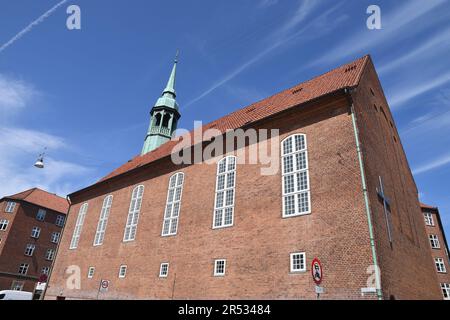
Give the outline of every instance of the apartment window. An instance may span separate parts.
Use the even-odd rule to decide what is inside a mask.
[[[29,264],[24,263],[20,265],[19,268],[18,273],[22,275],[26,275],[28,271],[29,265]]]
[[[82,229],[84,222],[88,209],[88,203],[85,203],[80,207],[75,227],[71,241],[70,248],[71,249],[76,249],[78,246]]]
[[[433,216],[432,213],[426,212],[428,213],[424,213],[425,224],[428,226],[434,226]]]
[[[11,290],[16,291],[22,291],[24,286],[24,282],[22,281],[13,281],[11,286]]]
[[[0,220],[0,231],[6,231],[7,227],[8,227],[9,221],[5,219],[1,219],[3,220]]]
[[[290,256],[290,272],[305,272],[306,270],[306,256],[304,252],[299,252],[301,253],[292,253]]]
[[[58,232],[53,232],[51,235],[51,242],[57,244],[59,241],[60,237],[60,233]]]
[[[181,203],[182,194],[184,179],[184,173],[178,173],[169,178],[169,185],[164,216],[162,232],[162,236],[168,236],[177,234],[177,229],[179,218]]]
[[[100,215],[94,240],[94,246],[98,246],[102,244],[104,239],[105,234],[108,220],[112,204],[113,198],[111,194],[104,199]]]
[[[446,268],[444,262],[445,261],[441,258],[435,258],[435,263],[437,272],[442,273],[446,273]]]
[[[41,228],[37,227],[33,227],[31,234],[31,237],[37,239],[39,238],[41,230]]]
[[[441,283],[441,288],[444,299],[445,300],[450,300],[450,284],[446,283]]]
[[[229,156],[218,162],[217,169],[216,191],[215,196],[215,208],[213,222],[213,228],[219,228],[228,227],[233,225],[234,215],[235,194],[236,174],[236,157],[232,156]]]
[[[5,212],[9,213],[13,213],[16,205],[16,202],[11,201],[7,201],[9,202],[6,202]]]
[[[125,265],[121,265],[119,269],[119,278],[125,278],[127,270],[127,266]]]
[[[87,277],[91,279],[92,278],[93,278],[95,271],[95,267],[89,267],[88,272],[88,273]]]
[[[282,180],[283,202],[283,217],[289,217],[307,214],[311,212],[310,203],[310,187],[306,138],[305,134],[296,134],[285,139],[282,143]]]
[[[50,267],[46,266],[47,267],[43,267],[41,270],[41,275],[45,275],[48,276],[50,272]]]
[[[39,221],[44,221],[45,219],[46,214],[46,210],[42,209],[39,209],[37,215],[36,214],[36,219]]]
[[[25,251],[24,255],[25,254],[27,256],[33,256],[35,249],[35,245],[33,244],[27,244]]]
[[[166,278],[168,275],[169,267],[169,263],[161,263],[160,268],[160,272],[159,277],[164,278]]]
[[[438,239],[437,235],[429,235],[429,238],[431,246],[434,249],[439,249],[440,247],[439,239]]]
[[[46,251],[45,258],[46,260],[51,261],[54,259],[55,251],[54,249],[49,249]]]
[[[214,276],[224,276],[225,274],[226,264],[226,260],[224,259],[217,259],[219,260],[215,260],[214,267]]]
[[[63,215],[58,215],[56,219],[56,220],[55,224],[60,227],[63,227],[64,226],[65,218]]]
[[[124,235],[123,242],[136,240],[135,239],[140,211],[142,200],[144,189],[144,185],[136,186],[133,191],[129,209]]]

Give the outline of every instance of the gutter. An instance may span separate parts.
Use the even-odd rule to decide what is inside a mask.
[[[352,120],[353,127],[360,170],[362,186],[363,193],[364,197],[365,207],[368,225],[369,233],[370,244],[372,255],[373,264],[375,268],[376,291],[378,300],[383,300],[381,285],[381,280],[380,269],[378,264],[377,257],[374,234],[372,221],[370,208],[370,204],[365,174],[363,156],[359,137],[359,133],[357,125],[357,120],[352,97],[351,94],[354,88],[347,88],[344,90],[347,95],[349,100]]]
[[[47,291],[53,271],[54,266],[56,262],[56,259],[58,256],[59,249],[61,244],[64,233],[68,219],[69,211],[70,213],[71,204],[70,197],[66,195],[66,201],[67,201],[69,205],[64,224],[63,229],[62,227],[60,238],[58,243],[56,249],[54,257],[55,257],[51,266],[44,292],[43,292],[41,300],[44,300],[46,295]]]

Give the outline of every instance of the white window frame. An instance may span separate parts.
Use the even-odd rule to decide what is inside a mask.
[[[163,263],[161,263],[160,268],[159,277],[162,278],[167,278],[169,273],[169,266],[170,264],[165,262]]]
[[[436,269],[438,273],[446,273],[446,267],[443,258],[435,258],[435,263]]]
[[[73,233],[69,249],[72,250],[77,248],[78,246],[82,230],[85,218],[87,214],[88,208],[89,207],[88,203],[83,203],[80,208],[79,211],[77,218],[75,227]]]
[[[295,252],[290,254],[290,272],[293,273],[301,273],[306,272],[306,253],[304,252]],[[303,261],[303,263],[301,266],[301,268],[296,268],[295,265],[295,260],[297,256],[300,256]]]
[[[57,244],[59,243],[60,237],[61,236],[60,232],[52,232],[51,237],[51,242]]]
[[[36,215],[36,218],[37,220],[42,222],[46,220],[45,219],[47,211],[44,209],[40,208],[39,210],[38,208],[38,211]]]
[[[33,226],[31,233],[31,237],[35,239],[39,239],[41,231],[41,228],[36,226],[34,228]]]
[[[134,241],[136,237],[137,229],[142,201],[145,189],[144,185],[140,185],[133,188],[132,195],[130,203],[129,211],[123,237],[123,242],[127,242]]]
[[[440,249],[440,244],[438,236],[433,234],[430,234],[429,236],[430,244],[432,249]]]
[[[178,229],[178,225],[181,211],[181,203],[183,191],[185,176],[183,172],[178,172],[170,177],[169,182],[165,208],[164,213],[162,229],[161,235],[165,237],[168,236],[173,236],[177,234]]]
[[[47,249],[45,256],[45,259],[48,261],[53,261],[55,256],[55,251],[56,253],[55,249],[49,248],[51,249]]]
[[[426,226],[434,226],[434,221],[433,214],[430,212],[425,212],[424,215],[425,222]]]
[[[64,226],[65,220],[65,216],[61,215],[57,215],[57,217],[55,223],[57,226],[62,227]]]
[[[46,275],[48,276],[50,272],[50,267],[46,266],[44,267],[42,267],[41,271],[41,275]]]
[[[121,265],[119,268],[119,272],[118,277],[120,278],[124,278],[126,277],[127,269],[127,265]]]
[[[0,222],[0,231],[6,231],[8,227],[9,223],[9,220],[5,219],[1,219]]]
[[[8,201],[6,202],[5,211],[7,213],[13,213],[15,209],[16,205],[16,202],[12,201]]]
[[[282,218],[288,218],[311,214],[311,192],[310,185],[309,162],[309,155],[307,142],[307,138],[305,134],[294,134],[285,138],[281,143],[281,156],[282,178]],[[298,175],[306,172],[306,189],[298,190]],[[305,211],[299,211],[299,195],[305,195],[307,200],[308,209]],[[294,212],[288,214],[286,208],[286,200],[289,196],[294,198]],[[298,168],[297,158],[300,154],[304,154],[305,168]],[[292,170],[286,173],[285,161],[289,156],[292,160]],[[302,138],[304,143],[304,148],[296,149],[296,138],[297,136]],[[293,191],[286,191],[286,184],[287,178],[292,176],[292,183]],[[285,144],[288,140],[290,144],[290,149],[285,150],[286,148]]]
[[[23,291],[23,289],[25,282],[23,281],[19,281],[15,280],[12,282],[11,289],[11,290],[16,291]]]
[[[103,203],[98,223],[93,245],[95,246],[99,246],[103,244],[104,238],[111,209],[113,200],[113,195],[107,195],[109,196],[105,197]]]
[[[21,263],[19,267],[18,274],[23,275],[27,275],[29,268],[29,264],[25,263]]]
[[[234,218],[235,204],[236,192],[237,170],[237,157],[231,155],[221,159],[217,164],[215,198],[213,216],[213,229],[218,229],[230,227],[234,226]],[[232,191],[232,202],[227,204],[227,195]],[[233,179],[232,186],[228,186],[229,178],[227,178],[233,174]],[[223,188],[220,189],[219,182],[223,179]],[[221,195],[221,204],[218,203],[220,193]],[[230,221],[226,224],[227,217],[230,217]],[[224,166],[224,171],[221,171],[222,163]],[[227,211],[231,211],[231,218],[227,212]],[[232,163],[234,164],[232,169],[229,168]]]
[[[91,266],[88,268],[88,272],[87,277],[88,279],[92,279],[94,277],[95,271],[95,267]]]
[[[448,283],[441,283],[441,289],[444,300],[450,300],[450,284]]]
[[[36,248],[36,245],[34,244],[27,244],[25,250],[24,255],[27,256],[32,257]]]
[[[226,272],[226,259],[216,259],[214,262],[214,276],[217,277],[221,277],[225,276]],[[220,273],[218,269],[219,267],[219,263],[220,265],[222,261],[223,263],[223,271],[221,272]]]

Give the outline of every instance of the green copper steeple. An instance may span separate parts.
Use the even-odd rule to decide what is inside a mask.
[[[161,97],[157,101],[150,113],[151,117],[149,129],[146,135],[144,144],[141,155],[143,155],[157,148],[166,142],[170,140],[173,133],[177,127],[177,123],[180,117],[179,108],[176,99],[175,83],[177,63],[178,63],[178,51],[176,56],[170,77]]]

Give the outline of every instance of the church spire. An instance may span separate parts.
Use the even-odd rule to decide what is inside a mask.
[[[161,96],[157,101],[150,113],[151,117],[148,131],[146,135],[144,145],[142,151],[142,155],[152,151],[171,139],[173,132],[176,130],[178,121],[181,116],[179,112],[178,104],[175,99],[176,95],[175,87],[176,73],[179,52],[177,52],[172,70],[167,84]]]

